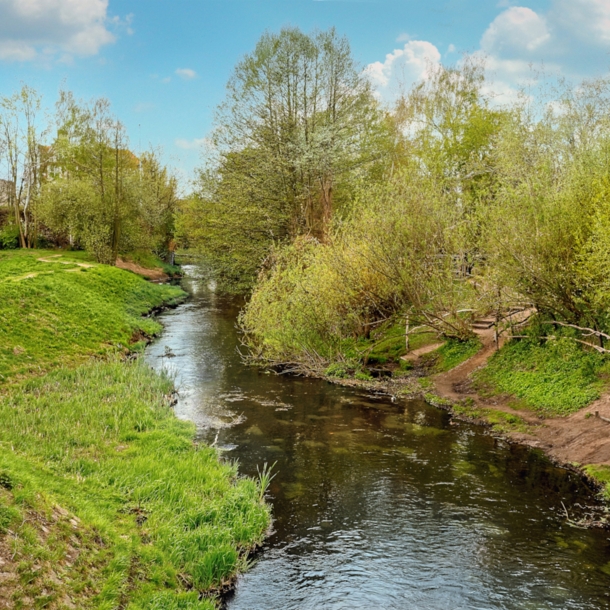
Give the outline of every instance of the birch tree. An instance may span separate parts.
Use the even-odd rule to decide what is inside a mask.
[[[40,192],[43,165],[52,153],[43,143],[50,130],[41,115],[41,97],[33,88],[24,85],[20,91],[11,96],[0,98],[0,160],[3,173],[8,184],[8,202],[13,214],[14,223],[19,231],[19,243],[22,248],[32,247],[35,240],[35,228],[33,224],[32,212],[33,204]]]

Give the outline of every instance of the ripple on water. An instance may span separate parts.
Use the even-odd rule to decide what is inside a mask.
[[[571,513],[596,503],[572,475],[554,468],[537,454],[503,443],[468,425],[450,426],[447,414],[418,401],[392,403],[389,399],[334,386],[322,381],[262,374],[240,364],[235,319],[240,304],[208,288],[204,273],[184,283],[194,296],[188,303],[162,315],[164,336],[146,350],[149,363],[157,368],[166,367],[175,378],[180,392],[177,415],[196,422],[202,436],[238,461],[241,473],[257,476],[257,467],[277,462],[270,490],[274,513],[274,530],[255,566],[239,580],[235,594],[226,600],[231,610],[374,609],[537,609],[586,610],[609,607],[610,549],[607,532],[582,531],[567,527],[560,511],[563,501]],[[175,357],[162,359],[166,344]]]

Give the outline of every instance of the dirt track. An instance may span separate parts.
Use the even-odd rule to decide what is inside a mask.
[[[495,351],[494,333],[492,328],[476,331],[484,346],[476,355],[448,372],[437,375],[434,380],[436,390],[439,395],[452,401],[458,401],[468,397],[472,399],[478,407],[500,410],[520,416],[531,426],[532,434],[510,433],[513,439],[542,449],[553,458],[563,463],[592,464],[603,464],[610,465],[610,423],[594,416],[596,411],[603,417],[610,419],[610,394],[606,394],[589,406],[567,417],[542,418],[531,411],[512,409],[508,404],[508,399],[503,397],[481,398],[472,388],[470,376],[475,370],[483,366]]]
[[[116,267],[133,272],[146,278],[154,282],[163,282],[168,280],[169,276],[160,268],[155,268],[151,269],[145,268],[131,261],[125,261],[119,257],[116,261]]]

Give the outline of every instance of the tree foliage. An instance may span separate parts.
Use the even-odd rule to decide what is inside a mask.
[[[148,250],[162,255],[167,251],[174,232],[174,216],[178,198],[176,181],[161,164],[156,153],[149,151],[137,157],[131,152],[125,126],[112,114],[108,100],[100,99],[87,103],[77,101],[70,92],[61,92],[54,114],[48,113],[43,117],[41,97],[32,89],[24,86],[18,94],[0,100],[0,160],[4,168],[3,194],[7,205],[12,211],[11,226],[17,229],[20,247],[34,247],[42,236],[47,242],[89,249],[100,262],[114,264],[119,253],[137,250]],[[9,226],[3,233],[12,234]]]
[[[284,28],[280,34],[264,34],[253,51],[237,65],[227,87],[227,97],[219,109],[207,164],[200,174],[197,196],[201,203],[194,208],[187,208],[187,213],[196,210],[199,229],[196,242],[223,277],[234,284],[249,285],[273,244],[289,243],[300,235],[308,235],[323,241],[328,237],[334,218],[350,208],[357,182],[374,169],[381,159],[380,151],[390,132],[369,85],[353,60],[347,40],[338,36],[333,29],[308,35],[295,28]]]
[[[470,336],[472,319],[521,307],[534,307],[549,334],[560,325],[572,325],[574,339],[604,353],[610,329],[610,241],[609,111],[610,83],[602,79],[572,87],[564,84],[552,98],[535,103],[524,96],[510,107],[500,108],[485,97],[484,66],[467,59],[460,69],[440,67],[399,101],[393,112],[395,142],[381,176],[361,183],[349,215],[334,227],[330,240],[308,243],[306,250],[294,247],[282,251],[262,274],[241,319],[246,341],[255,356],[270,363],[301,362],[315,368],[344,356],[352,338],[365,337],[380,324],[403,320],[405,330],[421,324],[443,336],[464,340]]]

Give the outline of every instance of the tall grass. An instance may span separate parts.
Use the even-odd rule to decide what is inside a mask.
[[[216,590],[245,567],[245,553],[255,544],[260,543],[269,524],[269,510],[262,497],[263,486],[251,479],[237,477],[236,466],[219,462],[215,449],[194,443],[195,429],[191,424],[177,420],[168,403],[171,381],[156,374],[141,362],[126,363],[116,361],[91,363],[73,370],[65,369],[23,383],[0,403],[0,470],[12,489],[0,515],[0,524],[7,530],[7,511],[11,510],[13,527],[19,529],[15,506],[22,516],[39,505],[38,495],[42,492],[52,506],[55,502],[79,517],[83,528],[95,531],[106,556],[97,567],[96,584],[91,604],[101,608],[116,608],[126,594],[132,607],[152,607],[153,600],[164,599],[165,607],[176,607],[181,595],[191,588],[200,594]]]
[[[220,462],[215,449],[195,443],[195,426],[178,420],[170,407],[171,379],[155,373],[141,361],[125,362],[124,353],[142,345],[141,339],[160,330],[158,322],[141,316],[150,309],[184,296],[177,287],[152,285],[132,273],[103,265],[79,266],[87,258],[83,254],[46,252],[19,251],[0,254],[0,551],[6,576],[0,582],[0,596],[16,608],[117,608],[210,609],[216,606],[214,595],[246,566],[248,549],[261,542],[271,520],[264,499],[265,482],[239,477],[235,465]]]

